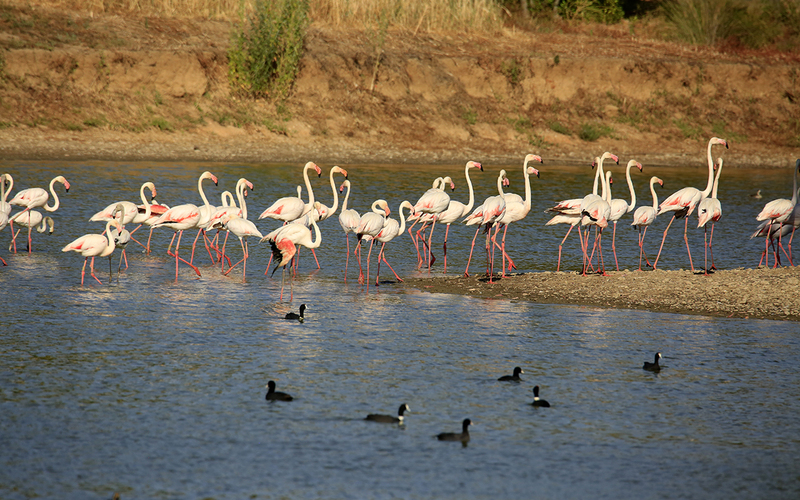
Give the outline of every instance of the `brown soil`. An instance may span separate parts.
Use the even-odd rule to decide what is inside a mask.
[[[460,163],[467,157],[490,163],[516,163],[529,151],[561,163],[584,163],[606,149],[643,163],[703,166],[704,144],[714,134],[730,140],[732,149],[725,166],[790,166],[800,140],[798,54],[724,53],[639,38],[648,26],[562,26],[559,32],[537,33],[509,30],[495,36],[475,34],[441,35],[395,31],[388,33],[372,90],[376,51],[367,32],[311,26],[300,73],[291,97],[281,103],[236,99],[227,81],[227,55],[231,25],[224,21],[165,19],[58,11],[0,3],[0,41],[2,69],[0,84],[0,155],[5,158],[30,158],[187,160],[349,163],[369,162]],[[606,136],[592,142],[578,137],[584,123],[609,126]]]
[[[586,27],[581,31],[564,24],[559,32],[537,33],[509,30],[495,36],[464,34],[453,36],[393,31],[388,33],[371,91],[377,51],[368,33],[312,25],[294,90],[284,103],[238,99],[227,84],[227,55],[231,26],[228,22],[93,15],[0,3],[0,159],[204,160],[257,162],[382,163],[463,163],[467,158],[489,163],[517,164],[529,151],[541,154],[548,163],[584,163],[606,150],[647,163],[704,167],[704,143],[714,134],[730,141],[725,167],[790,167],[800,145],[800,54],[724,53],[639,38],[647,26]],[[622,272],[605,277],[548,272],[516,275],[489,284],[484,277],[410,279],[404,284],[430,291],[467,294],[482,297],[744,317],[800,320],[797,275],[793,268],[720,271],[706,278],[686,271]],[[605,136],[593,141],[578,137],[584,123],[611,127]]]

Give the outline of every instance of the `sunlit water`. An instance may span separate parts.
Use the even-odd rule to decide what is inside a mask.
[[[348,284],[342,282],[345,241],[336,220],[324,221],[319,271],[304,249],[292,301],[279,299],[281,275],[264,276],[269,249],[253,242],[246,283],[236,269],[228,278],[209,267],[208,254],[199,250],[201,278],[183,266],[176,284],[173,260],[164,254],[171,233],[156,232],[153,255],[145,256],[130,244],[129,269],[109,282],[107,261],[97,262],[101,286],[90,278],[80,287],[81,256],[59,250],[78,235],[103,229],[87,218],[115,200],[138,200],[138,187],[148,179],[156,183],[159,201],[170,204],[199,203],[195,180],[205,168],[219,176],[221,186],[205,185],[213,203],[243,175],[257,186],[247,199],[252,220],[276,198],[292,194],[301,180],[299,165],[12,163],[1,167],[16,177],[16,189],[46,185],[53,176],[63,173],[73,185],[62,201],[53,235],[34,234],[33,255],[0,253],[10,264],[0,270],[3,332],[0,343],[0,498],[109,498],[117,491],[125,498],[667,498],[797,498],[800,488],[800,393],[798,329],[796,323],[713,318],[483,300],[397,289],[385,267],[380,288],[358,286],[352,258]],[[715,258],[718,268],[754,267],[764,243],[748,239],[756,214],[768,199],[791,196],[791,170],[754,172],[730,169],[724,173],[720,193],[725,217],[715,231]],[[545,209],[557,200],[583,195],[591,189],[591,169],[542,166],[542,179],[532,179],[533,207],[528,218],[509,229],[506,246],[523,273],[555,269],[558,244],[567,227],[545,227]],[[401,199],[415,200],[437,175],[452,175],[457,184],[456,199],[467,200],[462,167],[347,166],[354,189],[349,205],[363,213],[376,197],[388,199],[394,215]],[[645,167],[644,174],[635,174],[637,194],[649,203],[648,178],[657,174],[666,181],[661,198],[686,185],[704,186],[705,171]],[[449,273],[462,273],[474,230],[453,224],[448,241]],[[415,251],[406,236],[387,245],[387,257],[401,276],[417,276]],[[680,227],[669,234],[662,259],[666,269],[689,267]],[[636,232],[619,226],[617,249],[621,268],[637,266]],[[412,407],[403,427],[363,422],[366,413],[394,413],[402,402]],[[436,441],[437,432],[457,431],[464,417],[474,420],[469,446]],[[493,193],[498,166],[485,165],[487,172],[473,174],[478,203]],[[264,401],[265,383],[271,379],[297,399],[289,403]],[[577,238],[565,243],[565,268],[575,270],[581,265]],[[656,350],[665,353],[659,375],[640,369]],[[281,319],[302,302],[310,305],[304,324]],[[324,178],[313,181],[319,199],[331,204],[326,165]],[[518,364],[525,370],[522,384],[496,382]],[[532,408],[532,387],[537,383],[552,408]],[[657,221],[649,243],[654,254],[667,219]],[[512,191],[523,192],[520,166],[511,166]],[[690,227],[692,250],[702,255],[702,231]],[[765,200],[748,197],[760,187]],[[278,226],[260,221],[264,233]]]

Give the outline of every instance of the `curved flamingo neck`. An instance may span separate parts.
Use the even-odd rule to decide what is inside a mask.
[[[593,194],[596,195],[598,194],[598,185],[603,177],[604,174],[603,169],[603,156],[599,157],[596,157],[597,166],[597,170],[595,176],[593,187]]]
[[[658,211],[658,197],[655,190],[654,186],[657,181],[656,178],[652,178],[650,182],[650,189],[653,200],[653,208],[657,213]]]
[[[321,233],[319,228],[315,221],[311,217],[311,224],[313,227],[315,235],[315,240],[311,242],[308,248],[317,248],[320,246],[321,242]]]
[[[338,194],[338,190],[336,188],[333,177],[335,172],[332,168],[329,176],[333,197],[333,204],[330,210],[329,214],[332,215],[337,211],[339,202]]]
[[[12,175],[5,173],[7,174],[2,174],[0,181],[2,185],[2,196],[0,199],[0,201],[5,202],[7,201],[7,198],[13,188],[14,183]]]
[[[722,158],[719,158],[716,176],[715,175],[714,183],[711,195],[711,199],[712,198],[716,199],[719,185],[719,179],[721,174],[722,168]],[[795,191],[795,197],[796,195],[796,189]]]
[[[800,159],[797,159],[795,167],[793,177],[793,196],[791,201],[793,205],[796,205],[798,197],[798,189],[797,184],[798,170],[800,170]]]
[[[307,204],[307,211],[313,208],[313,205],[315,201],[313,190],[310,181],[309,176],[307,171],[313,168],[313,164],[309,162],[305,166],[303,170],[303,175],[306,188],[309,194],[309,200]]]
[[[406,219],[402,209],[407,208],[413,208],[410,202],[404,201],[399,208],[400,226],[398,234],[401,235],[405,232],[406,224]]]
[[[345,195],[342,205],[342,212],[346,211],[347,209],[347,205],[350,193],[351,186],[349,181],[346,181],[345,185],[347,189],[347,193]]]
[[[236,189],[236,193],[239,206],[242,212],[242,218],[247,220],[247,211],[245,199],[244,194],[244,189],[247,182],[245,178],[241,178],[237,183]]]
[[[154,186],[151,182],[147,182],[142,185],[140,189],[140,197],[142,201],[145,206],[145,213],[144,218],[146,219],[150,217],[151,213],[151,203],[147,198],[145,194],[145,190],[146,188],[151,190],[151,194],[154,190]]]
[[[630,193],[631,198],[631,202],[626,212],[631,212],[636,204],[636,194],[633,185],[630,173],[631,171],[631,167],[636,164],[631,160],[628,164],[626,170],[626,178]]]
[[[468,203],[462,213],[470,212],[474,205],[474,191],[470,176],[469,171],[472,166],[469,162],[465,168],[465,176],[468,187],[469,192],[469,196]]]
[[[609,202],[611,198],[611,188],[609,180],[611,177],[611,172],[604,173],[602,185],[601,197],[604,201]]]
[[[524,163],[523,171],[525,186],[525,196],[523,204],[526,212],[530,210],[531,204],[531,194],[530,175],[528,172],[528,168],[527,166],[528,162],[527,157]]]
[[[54,185],[58,180],[58,176],[57,178],[52,179],[49,185],[49,191],[53,198],[53,206],[44,205],[43,209],[49,212],[53,212],[57,210],[60,205],[60,201],[58,196],[54,189]]]
[[[711,192],[713,188],[714,178],[714,165],[712,157],[711,150],[713,144],[714,138],[709,141],[707,148],[708,175],[708,179],[706,189],[701,192],[702,198],[708,197]]]
[[[204,206],[209,207],[210,210],[210,204],[205,194],[203,189],[202,182],[205,178],[208,178],[204,175],[201,175],[199,179],[198,180],[198,191],[203,202]]]
[[[501,171],[501,173],[498,177],[497,184],[498,192],[501,197],[504,197],[503,184],[505,177],[505,171]]]

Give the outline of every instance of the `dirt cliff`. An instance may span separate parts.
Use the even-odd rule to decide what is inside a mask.
[[[490,162],[516,163],[526,152],[536,152],[548,159],[568,163],[586,162],[606,149],[644,163],[703,166],[703,145],[712,134],[728,139],[737,156],[730,166],[791,166],[800,149],[800,54],[724,52],[646,40],[630,25],[548,33],[507,31],[492,36],[468,33],[448,35],[390,31],[381,47],[371,33],[311,25],[296,87],[287,101],[273,102],[236,98],[227,81],[227,55],[231,25],[224,21],[160,19],[109,15],[95,16],[3,5],[0,20],[1,69],[0,96],[0,156],[5,158],[184,159],[269,162],[276,161],[459,163],[467,157]]]

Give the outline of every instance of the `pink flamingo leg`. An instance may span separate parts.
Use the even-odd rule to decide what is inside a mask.
[[[443,245],[444,263],[444,272],[446,275],[447,267],[447,256],[446,252],[447,246],[447,242],[450,224],[447,224],[446,229],[446,231]],[[388,261],[387,264],[388,266]]]
[[[365,282],[369,285],[370,268],[371,252],[374,245],[374,243],[375,239],[373,238],[370,242],[370,247],[368,252],[367,267],[367,271],[366,278]]]
[[[432,250],[432,235],[435,228],[436,218],[434,218],[429,235],[428,244],[429,257],[428,264],[428,272],[430,275],[431,267],[436,260]]]
[[[84,283],[85,273],[85,268],[87,264],[88,260],[88,257],[85,257],[84,266],[83,264],[82,271],[82,275],[81,284],[83,287]]]
[[[479,229],[477,229],[472,241],[470,253],[468,260],[467,266],[465,270],[464,275],[465,277],[469,277],[468,271],[470,266],[471,258],[473,254],[474,246],[477,236],[480,230],[480,224],[478,228]]]
[[[319,263],[314,249],[312,248],[311,250],[315,260],[318,269],[321,269],[321,267]]]
[[[687,215],[685,220],[685,224],[684,239],[686,244],[687,250],[688,255],[689,255],[691,271],[694,273],[694,269],[692,259],[691,253],[689,248],[688,235],[687,233],[688,229],[688,215]]]
[[[565,241],[569,235],[571,231],[575,226],[571,225],[570,226],[570,227],[564,238],[562,240],[559,246],[559,251],[557,268],[557,272],[561,271],[560,270],[560,264],[562,252],[562,248]]]
[[[346,284],[347,279],[347,275],[349,262],[349,255],[350,251],[349,246],[349,236],[346,232],[345,234],[346,244],[347,245],[346,258],[346,263],[344,277],[344,281]]]
[[[102,283],[97,277],[94,272],[94,257],[92,257],[90,268],[90,272],[92,277],[95,278],[98,283],[102,285]]]
[[[612,248],[614,255],[615,260],[616,270],[619,271],[619,269],[616,251],[615,244],[615,238],[617,223],[615,220],[614,222],[612,238]]]
[[[672,223],[675,219],[675,215],[674,214],[663,234],[661,245],[658,252],[657,257],[653,264],[653,269],[655,270],[657,266],[658,260],[660,259],[660,255],[662,251],[665,239],[668,231]]]

